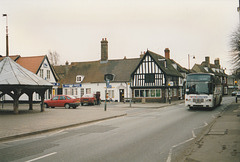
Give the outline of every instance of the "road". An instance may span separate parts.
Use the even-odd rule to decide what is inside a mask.
[[[38,161],[42,162],[47,161],[96,161],[100,162],[113,161],[158,161],[171,162],[177,155],[181,154],[196,137],[201,134],[202,130],[212,122],[230,103],[234,101],[234,98],[230,97],[224,97],[223,101],[221,106],[211,111],[201,110],[188,110],[183,104],[170,106],[158,109],[151,108],[136,108],[128,110],[128,115],[127,116],[104,121],[50,133],[3,143],[0,143],[0,161],[13,161],[26,162]]]

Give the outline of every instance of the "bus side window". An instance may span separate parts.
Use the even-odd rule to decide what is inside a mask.
[[[212,83],[208,83],[209,93],[212,94],[214,93],[215,86],[216,85]]]

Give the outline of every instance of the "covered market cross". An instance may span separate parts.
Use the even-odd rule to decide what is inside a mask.
[[[0,61],[0,98],[4,95],[6,94],[12,97],[13,101],[13,110],[15,114],[18,114],[19,99],[24,92],[28,97],[29,99],[29,110],[33,110],[33,93],[35,92],[39,94],[41,98],[41,112],[44,111],[44,106],[43,104],[45,91],[52,88],[52,84],[40,77],[28,70],[24,68],[15,62],[9,57],[7,57]]]

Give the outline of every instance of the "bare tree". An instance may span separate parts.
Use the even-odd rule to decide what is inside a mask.
[[[233,67],[234,71],[238,71],[236,70],[240,69],[240,27],[238,27],[237,30],[232,33],[230,42],[231,52],[231,60]]]
[[[53,51],[49,51],[48,56],[48,58],[51,64],[53,65],[57,65],[59,60],[60,55],[55,51],[51,52]]]

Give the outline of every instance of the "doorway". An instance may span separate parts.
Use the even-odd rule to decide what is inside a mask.
[[[119,92],[120,102],[124,102],[124,89],[119,89]]]

